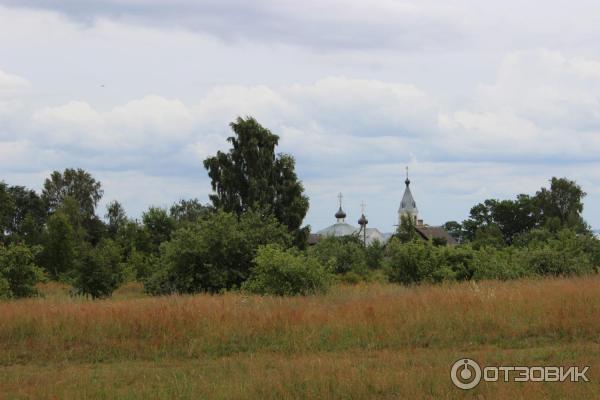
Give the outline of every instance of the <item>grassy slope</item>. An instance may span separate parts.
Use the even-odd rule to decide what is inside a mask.
[[[462,398],[600,398],[600,277],[551,280],[471,283],[412,288],[387,285],[339,287],[326,296],[302,298],[267,298],[238,295],[140,298],[139,288],[131,286],[122,289],[111,301],[70,300],[56,287],[46,287],[47,298],[0,303],[0,394],[10,398],[142,398],[255,398],[259,399],[300,398]],[[485,364],[520,365],[590,365],[590,383],[480,384],[477,389],[465,393],[450,385],[449,368],[456,359],[469,356]]]

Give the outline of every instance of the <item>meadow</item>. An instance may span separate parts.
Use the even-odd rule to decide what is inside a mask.
[[[495,398],[600,398],[600,276],[589,277],[470,282],[409,287],[389,284],[339,285],[326,294],[306,297],[273,297],[228,293],[220,295],[145,297],[139,284],[129,284],[119,289],[111,299],[95,301],[67,296],[67,288],[55,283],[39,286],[44,297],[0,302],[0,399],[352,399]],[[590,365],[587,383],[482,383],[471,391],[462,391],[451,384],[449,372],[453,361],[466,356],[486,365]]]

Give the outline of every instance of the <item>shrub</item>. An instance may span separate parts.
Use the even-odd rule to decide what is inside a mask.
[[[121,262],[121,252],[119,246],[112,240],[107,239],[102,241],[95,247],[87,246],[83,249],[81,258],[78,262],[78,272],[74,287],[80,294],[89,295],[94,299],[108,297],[113,294],[111,293],[124,281],[124,273],[123,266]]]
[[[390,282],[407,284],[416,283],[426,279],[433,279],[433,273],[439,268],[439,261],[434,252],[434,248],[430,243],[421,241],[412,241],[404,243],[399,239],[393,238],[388,244],[386,248],[384,267]]]
[[[360,276],[365,277],[368,272],[366,250],[359,238],[352,236],[347,236],[345,237],[327,237],[318,242],[315,246],[310,249],[311,254],[319,260],[321,264],[329,266],[331,272],[338,274],[343,274],[351,272]]]
[[[436,249],[440,262],[440,266],[438,270],[433,272],[433,281],[459,280],[468,280],[472,278],[474,273],[474,265],[475,251],[469,246],[447,246]]]
[[[366,254],[366,260],[367,266],[371,269],[377,269],[381,268],[383,259],[385,246],[378,240],[375,240],[365,248]]]
[[[34,262],[35,256],[33,250],[25,245],[15,244],[11,244],[7,246],[0,244],[0,297],[11,298],[29,297],[38,294],[34,286],[44,278],[43,272]]]
[[[474,268],[473,279],[479,280],[484,279],[496,279],[503,280],[514,279],[526,276],[531,275],[531,271],[523,262],[522,253],[512,248],[498,249],[494,247],[484,247],[475,252],[473,263]]]
[[[291,244],[291,238],[286,227],[278,222],[274,217],[265,216],[252,212],[244,213],[239,219],[235,214],[219,211],[206,217],[197,224],[188,226],[175,231],[171,240],[161,246],[157,269],[145,283],[146,289],[150,294],[213,292],[238,287],[249,277],[258,248],[262,245],[273,243],[286,247]]]
[[[296,250],[283,250],[278,246],[272,244],[259,248],[250,279],[243,284],[243,289],[253,293],[268,295],[305,295],[319,293],[325,293],[329,288],[331,277],[324,267],[316,258],[308,256]]]

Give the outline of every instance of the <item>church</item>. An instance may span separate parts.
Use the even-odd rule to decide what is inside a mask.
[[[383,244],[389,240],[393,235],[392,233],[383,233],[376,228],[367,227],[368,221],[365,215],[364,202],[362,208],[361,216],[357,222],[359,226],[356,227],[346,222],[346,214],[342,207],[342,194],[338,194],[339,206],[338,210],[335,214],[336,222],[310,236],[309,244],[316,244],[321,238],[331,236],[339,237],[344,236],[356,235],[367,245],[377,241]],[[426,241],[436,239],[440,239],[450,245],[457,245],[456,241],[442,226],[430,226],[424,223],[423,220],[418,218],[418,209],[410,188],[411,181],[408,177],[408,166],[407,169],[404,193],[401,200],[397,215],[398,227],[402,224],[403,218],[409,218],[412,222],[418,235],[421,239]]]

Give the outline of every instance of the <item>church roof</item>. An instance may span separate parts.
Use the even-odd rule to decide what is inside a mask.
[[[346,236],[359,233],[360,229],[346,223],[337,223],[319,231],[315,234],[311,234],[309,238],[309,244],[316,244],[321,237],[333,236],[337,237]],[[366,228],[366,244],[368,245],[376,240],[383,244],[386,243],[391,235],[381,233],[377,228]]]
[[[329,236],[345,236],[350,235],[357,231],[357,228],[347,223],[343,222],[339,222],[332,225],[317,232],[318,235]]]
[[[442,238],[446,240],[447,244],[452,245],[456,245],[457,243],[456,239],[449,234],[443,227],[423,226],[416,226],[415,228],[418,233],[424,238],[422,239],[429,240],[435,238]]]

